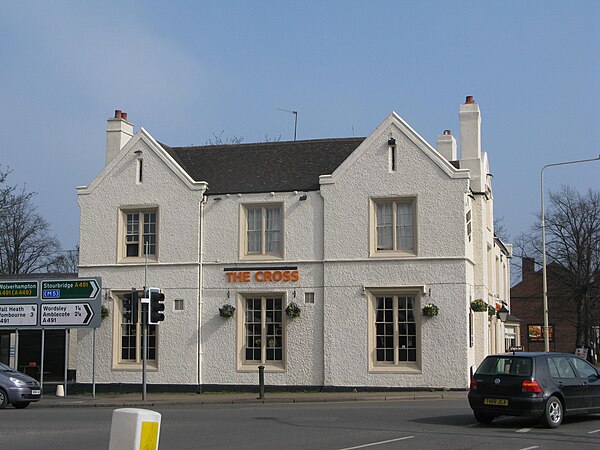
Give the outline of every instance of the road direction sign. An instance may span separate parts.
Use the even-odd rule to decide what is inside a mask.
[[[0,328],[33,329],[39,329],[48,327],[77,328],[84,327],[97,328],[101,326],[101,291],[102,281],[100,277],[72,278],[60,278],[54,279],[47,275],[32,275],[22,279],[8,279],[0,276]]]
[[[16,304],[14,305],[0,305],[0,327],[36,326],[38,318],[38,304]]]
[[[41,286],[42,294],[41,299],[43,300],[76,299],[90,299],[96,297],[99,291],[99,286],[95,279],[78,279],[57,280],[49,281],[42,281]]]
[[[0,282],[0,299],[5,298],[37,298],[38,294],[38,281],[11,281],[9,282]]]
[[[47,304],[45,303],[41,305],[40,325],[43,327],[66,327],[87,326],[92,321],[94,314],[92,307],[87,303],[61,303]]]

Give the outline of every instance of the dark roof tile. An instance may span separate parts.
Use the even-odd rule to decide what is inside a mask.
[[[319,176],[330,174],[363,142],[365,138],[342,138],[301,141],[275,142],[185,147],[170,147],[161,143],[163,147],[188,174],[196,181],[208,181],[209,194],[274,192],[303,191],[319,190]]]

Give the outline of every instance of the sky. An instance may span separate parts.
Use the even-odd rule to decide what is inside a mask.
[[[66,250],[74,248],[80,236],[76,186],[89,185],[105,166],[106,121],[118,108],[126,112],[136,131],[142,126],[160,141],[172,146],[203,145],[215,136],[243,138],[243,142],[293,139],[295,116],[280,109],[298,111],[297,139],[309,139],[366,136],[393,110],[432,145],[445,128],[459,136],[458,109],[470,94],[482,109],[482,149],[488,153],[493,179],[495,216],[501,219],[511,240],[530,228],[540,210],[540,170],[544,164],[598,157],[600,147],[600,0],[461,1],[443,0],[350,1],[140,1],[22,0],[0,4],[0,168],[13,170],[8,181],[37,193],[34,203]],[[599,188],[600,161],[549,168],[545,172],[546,193],[567,184],[582,192]]]

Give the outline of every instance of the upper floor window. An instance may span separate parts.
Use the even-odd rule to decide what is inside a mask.
[[[373,208],[374,235],[372,236],[373,242],[372,247],[375,253],[396,252],[415,253],[415,213],[414,215],[415,202],[413,198],[407,199],[395,199],[375,200],[372,202]]]
[[[157,209],[137,211],[123,211],[122,216],[123,226],[123,247],[122,256],[125,258],[143,258],[147,255],[151,258],[155,259],[157,254]]]
[[[282,207],[279,205],[247,205],[243,207],[243,217],[242,256],[249,259],[269,257],[282,257],[283,252],[282,231]]]

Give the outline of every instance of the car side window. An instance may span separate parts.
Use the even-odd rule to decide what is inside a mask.
[[[575,367],[577,372],[581,378],[588,378],[591,376],[597,376],[597,372],[596,369],[584,360],[580,358],[574,357],[569,358]]]
[[[573,370],[566,357],[561,356],[559,357],[552,357],[548,359],[549,370],[551,377],[556,378],[577,378]]]

